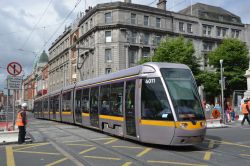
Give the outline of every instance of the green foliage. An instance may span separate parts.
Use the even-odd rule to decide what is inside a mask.
[[[244,74],[248,67],[248,63],[249,63],[247,55],[248,55],[248,49],[245,43],[237,39],[225,39],[220,46],[209,54],[209,64],[214,66],[218,70],[216,71],[220,71],[220,62],[219,64],[220,59],[223,59],[224,76],[226,77],[226,89],[225,93],[226,97],[233,93],[234,90],[246,89],[246,80],[244,76]]]
[[[177,37],[175,38],[168,38],[162,41],[159,46],[156,50],[155,54],[152,58],[152,61],[157,62],[163,62],[182,63],[188,65],[191,69],[194,74],[195,75],[199,73],[199,66],[197,58],[194,56],[193,55],[195,51],[194,48],[192,41],[184,39],[183,37]]]
[[[212,72],[204,71],[197,75],[196,78],[197,84],[200,85],[202,84],[204,86],[204,90],[206,93],[207,102],[208,101],[213,101],[215,96],[218,96],[220,93],[220,86],[219,82],[220,74],[216,72]]]

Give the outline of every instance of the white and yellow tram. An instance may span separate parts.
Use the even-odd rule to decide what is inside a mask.
[[[206,131],[205,116],[202,108],[195,81],[191,71],[186,65],[169,63],[155,63],[151,62],[145,64],[98,77],[93,79],[85,80],[51,93],[43,97],[37,98],[34,103],[35,117],[76,124],[92,128],[123,137],[128,138],[142,142],[167,145],[192,145],[203,141]]]

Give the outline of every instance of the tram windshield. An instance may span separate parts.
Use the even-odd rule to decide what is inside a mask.
[[[204,115],[202,107],[200,101],[198,92],[196,87],[195,82],[191,73],[190,70],[186,69],[168,68],[162,68],[161,71],[162,75],[167,86],[174,105],[174,109],[176,112],[178,120],[182,121],[189,120],[201,120],[205,118]]]

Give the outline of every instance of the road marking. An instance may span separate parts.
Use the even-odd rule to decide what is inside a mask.
[[[91,139],[91,140],[95,141],[102,140],[106,140],[113,139],[115,138],[108,137],[105,137],[101,138]]]
[[[72,143],[77,142],[88,141],[86,140],[76,140],[72,141],[65,141],[61,143]]]
[[[114,148],[122,148],[135,149],[142,149],[144,147],[139,147],[125,146],[111,146]]]
[[[225,141],[213,140],[216,142],[219,142],[220,144],[224,144],[238,146],[248,148],[250,148],[250,146],[245,145],[241,144],[234,143]],[[206,139],[208,140],[212,140],[214,139]]]
[[[15,162],[14,157],[12,146],[6,146],[5,148],[6,150],[7,166],[15,166]]]
[[[122,165],[123,166],[129,166],[133,163],[131,162],[127,162]]]
[[[250,156],[250,154],[239,154],[242,156]]]
[[[60,163],[68,159],[66,157],[61,159],[46,165],[47,166],[52,166]]]
[[[96,147],[91,147],[93,148],[90,148],[80,152],[79,154],[84,154],[85,153],[96,149]]]
[[[141,152],[135,156],[140,157],[141,157],[153,149],[149,148],[147,148]]]
[[[177,165],[192,166],[206,166],[208,165],[197,164],[183,163],[177,162],[163,161],[158,161],[150,160],[146,162],[150,163],[154,163],[167,164]]]
[[[13,152],[24,153],[38,154],[52,155],[60,155],[60,153],[54,153],[44,152],[30,151],[15,151]]]
[[[207,151],[205,154],[203,159],[207,161],[211,159],[212,153],[211,151]],[[209,150],[213,148],[214,146],[215,141],[214,140],[210,140],[212,141],[209,141],[209,145],[208,146]]]
[[[108,144],[110,144],[114,142],[118,141],[118,139],[115,139],[111,140],[107,142],[103,143],[107,145]]]
[[[16,148],[14,150],[15,152],[21,150],[35,147],[47,145],[50,143],[41,143],[37,144],[32,144],[27,146],[26,144],[26,147]]]
[[[50,144],[58,151],[71,161],[76,165],[79,166],[84,166],[80,161],[75,158],[69,153],[67,152],[58,145],[52,141],[50,141]]]
[[[94,146],[95,145],[85,144],[67,144],[65,145],[74,146],[82,146],[86,147],[90,146]]]
[[[122,159],[118,158],[115,158],[107,157],[93,156],[84,156],[82,157],[89,158],[98,159],[111,160],[117,160],[117,161]]]

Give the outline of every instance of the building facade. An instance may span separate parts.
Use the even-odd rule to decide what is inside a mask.
[[[201,70],[213,70],[212,66],[208,66],[208,53],[214,49],[221,43],[222,39],[230,37],[235,38],[247,43],[248,47],[250,42],[250,26],[242,23],[239,17],[219,7],[198,3],[184,9],[178,12],[171,12],[166,10],[167,0],[159,0],[156,7],[150,7],[145,5],[135,4],[130,0],[126,0],[123,2],[115,2],[99,4],[94,7],[90,7],[86,10],[84,15],[80,14],[70,27],[66,28],[62,35],[53,43],[49,50],[49,92],[81,80],[90,79],[101,75],[135,66],[141,59],[151,57],[162,39],[177,36],[183,36],[188,40],[193,41],[196,52],[195,56],[200,59]]]
[[[70,54],[69,56],[70,48],[70,37],[71,27],[67,27],[63,33],[63,34],[59,36],[49,49],[49,53],[48,72],[48,86],[49,84],[48,91],[50,92],[58,89],[68,85],[70,84],[70,72],[71,74],[70,65]]]

